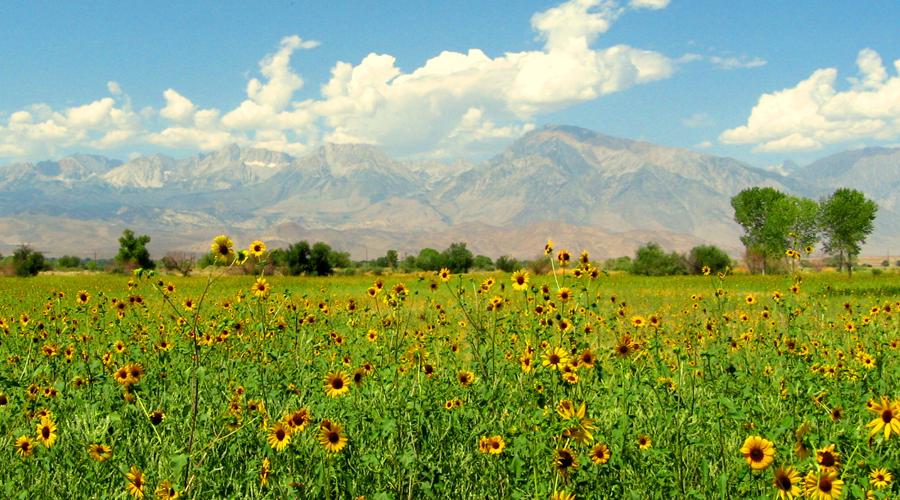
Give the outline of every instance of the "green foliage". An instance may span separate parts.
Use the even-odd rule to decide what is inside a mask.
[[[386,252],[385,259],[385,267],[389,267],[393,269],[397,268],[399,263],[397,250],[391,249]]]
[[[331,259],[332,249],[328,244],[321,242],[316,242],[311,249],[309,258],[311,271],[318,276],[327,276],[333,274],[333,268]]]
[[[149,252],[146,246],[152,239],[147,235],[143,235],[136,237],[134,232],[130,229],[125,229],[119,239],[120,247],[115,259],[118,264],[128,267],[134,267],[146,269],[155,269],[155,263],[151,260]]]
[[[615,258],[607,259],[604,263],[603,268],[608,271],[616,271],[631,272],[633,263],[631,257],[627,256],[623,256]]]
[[[466,243],[462,242],[457,242],[451,244],[442,254],[444,265],[454,273],[465,273],[474,265],[474,257],[471,251],[466,248]]]
[[[693,247],[688,256],[688,261],[691,273],[699,275],[704,267],[708,267],[713,272],[719,273],[732,265],[731,257],[723,250],[713,245],[702,245]]]
[[[483,255],[479,255],[474,258],[472,266],[474,269],[489,271],[495,268],[494,264],[491,258],[487,256]]]
[[[421,249],[416,259],[416,267],[425,271],[437,271],[444,267],[444,259],[440,252],[432,248],[425,248]]]
[[[290,245],[286,251],[284,260],[290,275],[298,275],[311,272],[313,268],[311,262],[311,249],[309,243],[304,240]]]
[[[684,258],[676,252],[666,253],[655,241],[642,246],[636,251],[635,258],[632,265],[632,273],[647,276],[658,276],[687,274],[688,268]]]
[[[506,272],[512,272],[521,268],[521,264],[514,258],[508,255],[505,255],[498,257],[495,263],[495,267],[499,270]]]
[[[21,277],[36,276],[39,272],[48,268],[44,256],[41,252],[36,251],[26,245],[22,245],[13,253],[13,266],[15,274]]]
[[[824,235],[824,250],[831,254],[837,254],[840,263],[846,266],[848,273],[852,275],[852,261],[861,251],[861,245],[874,228],[874,222],[878,208],[875,202],[868,199],[861,191],[845,188],[837,190],[830,196],[822,201],[819,221]]]
[[[66,269],[70,269],[77,268],[81,267],[82,263],[80,257],[66,255],[56,259],[55,263],[56,267]]]

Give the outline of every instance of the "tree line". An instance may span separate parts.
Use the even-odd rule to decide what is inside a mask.
[[[818,201],[789,195],[770,187],[754,187],[743,190],[731,199],[735,220],[743,229],[741,240],[746,249],[746,261],[751,270],[767,273],[774,262],[798,259],[802,252],[810,254],[818,243],[822,241],[824,253],[836,257],[838,270],[846,269],[851,276],[854,261],[861,251],[861,246],[873,229],[878,206],[858,190],[846,188],[839,189]]]

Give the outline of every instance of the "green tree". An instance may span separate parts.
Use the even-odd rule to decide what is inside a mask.
[[[766,273],[766,261],[769,256],[783,252],[785,248],[776,249],[781,243],[782,238],[786,239],[788,230],[784,228],[782,237],[782,228],[770,220],[770,216],[776,203],[788,196],[771,187],[754,187],[743,190],[731,199],[731,204],[734,210],[734,220],[745,230],[740,239],[750,253],[755,253],[760,255],[762,259],[762,272]]]
[[[513,272],[521,268],[521,264],[514,258],[508,255],[504,255],[497,258],[495,262],[495,267],[498,269],[508,273]]]
[[[130,229],[125,229],[119,239],[120,247],[119,251],[115,259],[118,264],[124,266],[134,266],[146,269],[151,269],[155,268],[155,264],[152,260],[146,246],[149,242],[151,238],[147,235],[143,235],[136,237],[134,232]]]
[[[476,269],[489,271],[494,269],[494,264],[491,258],[487,256],[483,255],[478,255],[474,257],[473,266]]]
[[[330,264],[332,268],[341,269],[347,269],[352,267],[352,263],[349,252],[331,251],[328,258]]]
[[[311,248],[309,260],[312,271],[319,276],[327,276],[332,274],[333,270],[330,258],[331,258],[332,250],[328,244],[321,242],[316,242]]]
[[[289,274],[296,276],[305,273],[312,273],[312,268],[310,258],[311,249],[309,243],[304,240],[290,245],[285,254],[285,261]]]
[[[13,267],[16,275],[22,277],[35,276],[41,271],[47,269],[47,265],[44,257],[42,253],[34,250],[26,245],[22,245],[13,253]]]
[[[687,274],[687,265],[683,257],[676,252],[666,253],[656,242],[651,242],[640,247],[636,252],[632,265],[632,272],[636,274],[651,276],[658,276],[682,274]]]
[[[873,231],[876,214],[878,208],[875,202],[866,198],[864,194],[856,189],[842,188],[837,190],[830,196],[822,201],[819,219],[824,237],[824,249],[827,253],[838,256],[839,266],[845,265],[849,276],[852,276],[852,261],[861,251],[861,244],[865,242],[867,236]]]
[[[81,266],[81,260],[79,257],[75,256],[64,255],[56,260],[56,266],[59,268],[77,268]]]
[[[465,273],[474,265],[474,257],[471,251],[466,248],[466,243],[462,242],[457,242],[450,245],[442,254],[446,266],[454,273]]]
[[[385,259],[385,267],[389,267],[393,269],[397,269],[399,261],[398,254],[397,250],[391,249],[386,252]]]
[[[702,245],[693,247],[689,253],[688,260],[691,273],[700,274],[704,267],[708,267],[712,272],[718,272],[723,271],[731,265],[731,258],[725,251],[713,245]]]
[[[416,267],[424,271],[437,271],[444,267],[445,265],[443,257],[440,252],[432,248],[426,248],[421,249],[416,259]]]

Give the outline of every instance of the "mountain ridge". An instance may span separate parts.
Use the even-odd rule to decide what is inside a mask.
[[[84,241],[97,242],[89,252],[115,253],[117,233],[108,228],[129,228],[152,235],[151,249],[204,251],[209,237],[223,232],[278,242],[327,235],[356,258],[393,248],[415,250],[411,245],[444,240],[445,235],[469,242],[475,252],[532,257],[541,247],[525,248],[537,231],[549,231],[538,238],[556,237],[550,229],[557,224],[577,240],[577,227],[598,256],[629,255],[640,242],[634,238],[659,239],[680,250],[697,243],[714,243],[738,255],[740,229],[733,221],[729,198],[746,187],[765,185],[799,195],[819,197],[841,184],[862,187],[882,208],[871,244],[890,247],[900,244],[900,228],[892,222],[900,184],[900,148],[871,148],[867,151],[838,153],[784,174],[757,168],[734,159],[607,135],[574,126],[549,126],[528,132],[499,153],[482,162],[396,160],[370,144],[325,144],[302,156],[231,145],[214,152],[177,159],[161,154],[144,155],[125,162],[96,155],[73,155],[54,161],[0,165],[0,251],[26,242],[45,250]],[[368,240],[372,247],[356,244]]]

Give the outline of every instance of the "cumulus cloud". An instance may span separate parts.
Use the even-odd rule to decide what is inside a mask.
[[[295,36],[284,37],[275,50],[259,62],[259,74],[246,82],[246,99],[227,110],[204,108],[172,87],[162,92],[164,106],[133,112],[127,96],[114,80],[107,84],[108,96],[81,106],[56,111],[42,105],[10,114],[6,125],[0,124],[0,156],[28,156],[43,148],[49,155],[59,149],[85,145],[100,149],[128,143],[208,151],[232,143],[299,153],[324,141],[372,143],[401,155],[454,155],[470,152],[508,140],[534,128],[534,117],[672,75],[676,64],[663,54],[622,44],[598,48],[593,45],[629,9],[666,7],[668,0],[633,0],[626,5],[612,0],[570,0],[532,16],[531,25],[543,45],[540,50],[510,52],[492,57],[476,47],[464,52],[444,51],[428,59],[421,67],[402,71],[394,55],[370,53],[356,63],[340,61],[332,66],[330,77],[320,88],[318,97],[296,102],[295,95],[306,83],[295,67],[297,51],[315,48],[320,43]]]
[[[755,144],[754,151],[767,152],[798,151],[818,149],[826,145],[871,138],[879,140],[889,140],[900,137],[900,60],[894,61],[894,76],[889,74],[877,52],[867,48],[860,51],[857,58],[858,75],[848,79],[849,89],[839,90],[836,85],[838,73],[835,68],[819,69],[793,87],[762,95],[752,110],[746,124],[722,132],[719,137],[720,142],[728,144]]]

